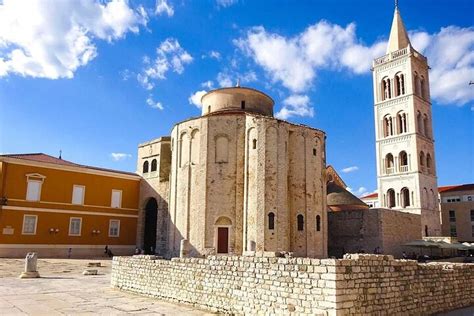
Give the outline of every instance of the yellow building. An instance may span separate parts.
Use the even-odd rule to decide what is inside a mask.
[[[62,159],[38,153],[34,154],[0,155],[0,257],[21,257],[30,251],[37,251],[41,257],[82,257],[103,256],[106,244],[114,254],[132,254],[135,248],[138,211],[138,202],[140,178],[137,174],[76,164]]]

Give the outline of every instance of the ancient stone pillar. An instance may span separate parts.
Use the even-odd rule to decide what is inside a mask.
[[[27,253],[25,260],[25,270],[20,276],[20,278],[36,278],[40,277],[39,273],[37,271],[37,253],[31,252],[33,253]]]

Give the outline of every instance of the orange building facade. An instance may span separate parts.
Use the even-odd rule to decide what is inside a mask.
[[[23,257],[27,252],[34,251],[41,257],[89,257],[104,256],[105,245],[115,255],[133,254],[136,243],[139,187],[141,178],[136,174],[81,165],[43,154],[0,155],[0,257]]]

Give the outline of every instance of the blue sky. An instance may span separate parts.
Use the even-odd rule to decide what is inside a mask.
[[[384,54],[393,15],[393,0],[341,1],[279,1],[219,0],[197,1],[170,0],[146,1],[28,1],[0,0],[0,153],[42,152],[56,156],[62,150],[64,159],[79,163],[135,172],[137,144],[169,133],[174,123],[200,114],[198,100],[203,91],[233,84],[240,78],[241,84],[262,90],[276,100],[275,112],[282,118],[324,130],[327,134],[327,162],[336,168],[357,195],[376,189],[375,152],[371,60]],[[467,85],[474,75],[474,0],[401,0],[400,10],[414,47],[429,57],[437,169],[439,185],[474,182],[474,86]]]

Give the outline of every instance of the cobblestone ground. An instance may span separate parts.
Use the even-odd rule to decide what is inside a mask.
[[[123,292],[110,288],[111,260],[50,259],[38,259],[38,268],[41,278],[37,279],[22,279],[18,278],[24,267],[24,259],[0,259],[0,315],[119,315],[129,314],[168,315],[210,315],[210,313],[184,305],[174,304],[151,298],[143,297]],[[89,262],[100,262],[103,267],[97,268],[100,274],[96,276],[83,276],[82,272]]]

